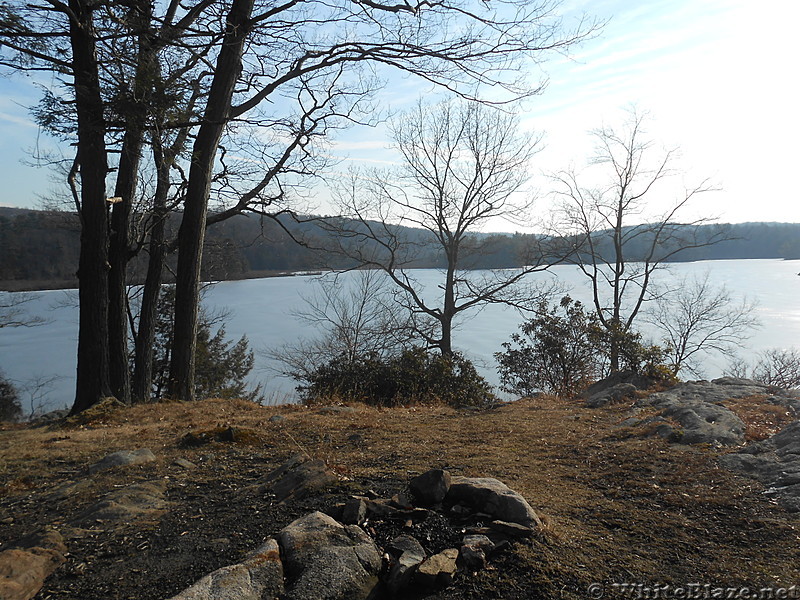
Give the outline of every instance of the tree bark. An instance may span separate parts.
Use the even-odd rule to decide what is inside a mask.
[[[169,186],[169,173],[171,165],[164,157],[158,140],[153,141],[153,155],[157,170],[157,184],[155,193],[153,213],[154,223],[150,234],[148,267],[144,286],[135,346],[135,358],[132,389],[132,401],[137,402],[146,402],[151,398],[152,386],[155,330],[164,263],[166,254],[165,233],[167,214],[166,202]]]
[[[242,68],[242,54],[250,27],[249,21],[255,0],[233,0],[226,24],[226,29],[211,86],[203,120],[194,143],[187,191],[184,203],[184,211],[178,235],[179,252],[176,279],[175,320],[171,367],[169,396],[186,400],[194,400],[195,356],[201,263],[211,179],[219,141],[230,115],[234,87]]]
[[[72,48],[78,129],[78,160],[80,167],[80,212],[82,224],[78,275],[80,305],[76,389],[76,394],[71,413],[76,414],[98,402],[102,397],[110,395],[109,374],[108,317],[108,220],[105,189],[105,180],[108,169],[105,141],[105,126],[99,80],[91,9],[84,0],[69,0],[69,7],[73,15],[70,19],[70,40]]]
[[[131,399],[130,378],[128,359],[127,278],[127,268],[130,257],[130,221],[131,207],[135,193],[142,143],[141,129],[134,126],[129,128],[124,137],[115,192],[115,196],[123,199],[115,204],[112,211],[109,259],[109,349],[110,353],[109,366],[110,384],[113,395],[128,405]]]

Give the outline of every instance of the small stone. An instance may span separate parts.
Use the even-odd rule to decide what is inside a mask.
[[[350,525],[359,525],[363,523],[366,517],[367,511],[367,505],[363,498],[354,497],[348,500],[342,509],[341,522]]]
[[[407,535],[401,535],[392,540],[387,549],[393,558],[392,565],[385,579],[388,590],[392,595],[396,595],[402,589],[409,585],[418,567],[425,560],[425,552],[422,546],[414,537]]]
[[[414,582],[423,587],[430,589],[441,589],[446,587],[451,584],[457,569],[457,559],[460,552],[456,549],[447,549],[430,557],[421,563],[416,572],[414,578]]]
[[[285,420],[285,417],[282,415],[274,415],[269,418],[269,422],[274,422],[272,423],[279,422]]]
[[[189,469],[196,468],[196,465],[190,461],[184,458],[177,458],[172,463],[176,465],[188,470]]]

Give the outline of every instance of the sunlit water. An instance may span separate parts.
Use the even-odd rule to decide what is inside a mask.
[[[292,315],[303,306],[303,297],[311,295],[318,284],[315,278],[304,276],[223,282],[211,287],[204,302],[208,308],[231,311],[225,330],[232,341],[246,334],[256,354],[256,365],[250,377],[251,383],[261,383],[268,403],[293,402],[295,382],[277,373],[278,366],[263,351],[282,347],[285,343],[315,336],[315,329]],[[780,260],[731,260],[674,264],[659,275],[666,281],[708,273],[711,283],[726,285],[738,300],[743,296],[758,302],[756,312],[764,325],[754,332],[741,356],[748,359],[766,348],[800,346],[800,263]],[[78,315],[75,292],[49,291],[40,293],[38,298],[28,305],[29,313],[50,319],[48,325],[32,328],[0,328],[0,366],[8,377],[23,388],[37,377],[60,376],[49,388],[45,409],[53,409],[70,405],[74,394]],[[498,382],[493,355],[517,328],[523,319],[517,311],[499,306],[489,306],[462,319],[454,335],[454,345],[475,362],[482,374],[495,386]],[[571,296],[586,303],[590,300],[588,288],[575,267],[561,266],[552,269],[552,273],[569,288]],[[439,275],[434,269],[415,272],[418,279],[430,293],[435,293]],[[726,365],[725,359],[708,358],[705,362],[705,376],[719,377]],[[345,287],[352,274],[344,274],[341,285]],[[26,395],[23,391],[24,410],[29,411]],[[545,278],[553,275],[537,274],[532,277]]]

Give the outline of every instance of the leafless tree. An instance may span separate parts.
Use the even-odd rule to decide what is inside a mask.
[[[25,380],[19,384],[18,388],[21,394],[25,397],[28,409],[27,419],[31,420],[42,413],[46,397],[51,391],[54,384],[62,378],[62,376],[54,375],[46,375],[39,373]]]
[[[432,106],[419,105],[416,110],[397,119],[391,129],[395,145],[403,159],[403,166],[395,172],[373,172],[366,176],[354,177],[347,187],[341,186],[337,194],[343,216],[326,224],[337,242],[335,251],[356,261],[358,265],[382,270],[400,292],[401,301],[414,316],[418,333],[430,347],[438,348],[445,355],[451,355],[454,319],[463,312],[492,303],[504,303],[518,306],[538,300],[528,289],[521,291],[518,285],[528,274],[546,268],[548,256],[533,252],[523,268],[479,273],[469,271],[472,261],[483,254],[483,238],[478,234],[490,219],[519,218],[525,216],[529,203],[521,189],[528,176],[531,160],[536,148],[535,140],[520,132],[518,120],[510,115],[482,105],[452,101]],[[436,256],[442,263],[441,297],[432,298],[424,293],[411,268],[426,254]],[[398,223],[418,229],[399,229]]]
[[[783,389],[800,389],[800,350],[793,348],[772,348],[759,353],[754,363],[735,356],[730,362],[725,372],[726,375],[751,379],[765,384]]]
[[[670,292],[659,295],[644,314],[643,319],[658,328],[662,336],[673,373],[677,375],[683,369],[697,376],[702,376],[702,365],[698,362],[701,356],[716,353],[731,357],[737,348],[741,348],[754,329],[761,325],[754,311],[757,304],[746,299],[734,303],[730,290],[723,286],[716,288],[710,283],[708,274],[690,281],[682,280]]]
[[[312,336],[262,353],[283,366],[283,373],[299,381],[310,381],[311,375],[323,365],[335,358],[341,358],[349,362],[365,357],[385,357],[409,346],[414,336],[414,326],[408,314],[387,288],[385,273],[377,270],[360,270],[350,273],[324,275],[318,282],[316,292],[304,299],[304,306],[292,314],[315,332]]]
[[[194,345],[197,323],[197,294],[210,191],[220,142],[227,124],[245,122],[281,123],[270,111],[287,100],[287,92],[309,97],[310,106],[327,105],[329,99],[364,98],[373,88],[371,73],[383,69],[399,70],[473,99],[487,85],[507,94],[500,102],[540,92],[541,83],[530,85],[523,75],[522,60],[540,61],[549,51],[562,51],[595,29],[580,23],[574,31],[564,31],[551,1],[496,0],[491,7],[479,1],[434,2],[326,1],[263,3],[252,0],[232,0],[226,14],[226,23],[201,126],[195,139],[180,231],[176,287],[175,344],[171,368],[171,395],[190,400],[194,369]],[[272,173],[281,160],[266,165],[264,179],[255,185],[254,203],[265,196],[271,204],[270,190],[277,190],[277,198],[284,196]],[[300,153],[307,152],[310,136],[300,135],[292,146]],[[332,114],[352,118],[347,100]]]
[[[645,130],[646,116],[632,108],[622,130],[605,127],[591,132],[596,141],[595,152],[588,169],[579,173],[574,169],[563,170],[554,176],[560,215],[560,231],[570,243],[573,259],[591,284],[593,306],[602,325],[611,333],[610,366],[612,371],[619,370],[619,344],[632,327],[644,304],[655,297],[652,282],[653,274],[683,250],[711,245],[726,238],[723,228],[710,232],[699,227],[708,223],[708,218],[680,222],[681,211],[699,195],[714,189],[707,180],[672,192],[671,184],[679,174],[675,169],[677,149],[659,151]],[[678,195],[661,213],[648,210],[663,188],[666,193]]]
[[[46,318],[36,315],[31,315],[26,309],[26,305],[37,298],[37,295],[27,292],[0,292],[0,328],[11,327],[28,327],[42,325],[48,323]]]

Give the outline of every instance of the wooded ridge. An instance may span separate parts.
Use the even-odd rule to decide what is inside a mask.
[[[324,251],[328,235],[313,217],[296,222],[287,217],[281,222],[295,238],[304,240],[309,247],[300,246],[274,221],[253,216],[241,215],[210,227],[205,241],[203,278],[211,280],[229,280],[282,274],[295,271],[353,267],[343,258]],[[75,273],[78,263],[80,226],[75,213],[0,207],[0,288],[4,290],[42,289],[77,286]],[[700,227],[710,235],[725,227],[727,240],[705,247],[683,250],[674,257],[676,261],[739,259],[800,259],[800,223],[744,223],[727,225],[711,224]],[[487,233],[475,235],[475,241],[484,247],[484,252],[467,267],[477,269],[519,267],[535,235],[515,233]],[[423,230],[397,226],[404,236],[418,238],[422,249],[409,268],[435,268],[442,265],[442,256],[424,244],[426,234]],[[147,256],[141,253],[133,262],[130,274],[131,284],[143,280]],[[172,217],[167,228],[174,237],[178,219]],[[636,257],[636,247],[628,247],[629,256]],[[174,255],[169,263],[174,266]]]

